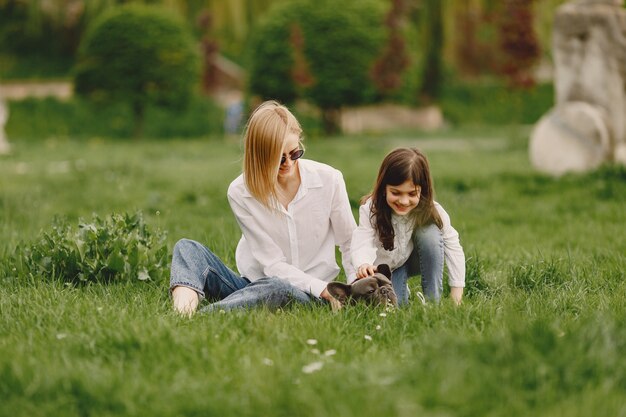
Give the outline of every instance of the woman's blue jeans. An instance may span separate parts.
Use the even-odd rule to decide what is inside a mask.
[[[310,295],[292,285],[286,280],[274,277],[261,278],[252,282],[229,269],[219,258],[203,245],[193,240],[180,239],[174,247],[170,279],[170,291],[177,286],[184,286],[195,290],[199,295],[215,302],[201,309],[201,311],[210,311],[229,310],[241,308],[249,308],[261,305],[271,308],[279,308],[293,302],[300,303],[310,303],[313,299]]]
[[[392,272],[392,284],[397,296],[399,305],[407,304],[409,295],[407,285],[407,281],[410,276],[421,275],[422,290],[427,299],[437,302],[440,300],[443,288],[444,249],[443,236],[441,230],[434,224],[415,229],[413,236],[414,249],[406,263]]]

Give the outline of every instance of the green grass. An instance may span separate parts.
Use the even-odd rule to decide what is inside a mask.
[[[369,190],[382,156],[397,145],[423,146],[431,161],[437,194],[461,236],[468,259],[467,296],[459,309],[445,300],[440,306],[414,304],[381,317],[381,310],[356,307],[334,314],[323,308],[295,307],[272,313],[261,309],[241,313],[200,315],[184,320],[171,312],[166,282],[131,282],[73,287],[46,280],[0,273],[0,416],[47,415],[390,416],[626,416],[623,398],[626,387],[626,279],[626,170],[608,166],[594,173],[554,179],[535,173],[529,165],[526,147],[527,131],[503,128],[388,137],[312,139],[307,142],[307,157],[331,164],[343,171],[355,213],[360,196]],[[239,232],[224,195],[228,185],[241,169],[240,143],[235,140],[184,140],[131,143],[95,140],[59,140],[14,142],[14,154],[0,159],[0,260],[22,242],[34,242],[58,215],[74,226],[80,217],[141,210],[148,225],[166,231],[169,249],[182,236],[204,242],[232,266]],[[304,373],[303,368],[319,361],[320,371]],[[469,137],[468,143],[448,141]]]

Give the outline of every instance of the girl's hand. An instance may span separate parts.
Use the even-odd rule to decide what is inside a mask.
[[[456,305],[460,305],[462,301],[463,291],[463,287],[451,287],[450,290],[450,296],[453,301]]]
[[[365,277],[373,275],[376,271],[376,267],[372,265],[368,264],[362,264],[362,265],[358,267],[356,274],[357,279],[365,278]]]

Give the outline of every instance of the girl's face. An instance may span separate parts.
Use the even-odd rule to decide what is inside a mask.
[[[294,133],[289,133],[286,138],[282,152],[281,156],[284,162],[280,164],[278,175],[278,179],[288,179],[295,175],[297,170],[297,165],[298,161],[291,158],[300,150],[300,139],[298,135]]]
[[[386,199],[387,203],[397,215],[406,215],[418,205],[420,198],[421,187],[414,184],[411,180],[408,180],[399,185],[386,185]]]

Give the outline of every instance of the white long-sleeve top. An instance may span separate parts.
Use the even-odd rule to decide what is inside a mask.
[[[413,227],[411,219],[407,216],[402,216],[392,213],[392,224],[395,232],[394,243],[394,249],[390,251],[384,249],[376,231],[371,222],[371,198],[359,208],[359,225],[354,231],[352,237],[352,262],[356,269],[361,265],[366,264],[374,265],[383,264],[388,264],[392,271],[404,265],[414,249],[414,245],[412,237]],[[449,274],[449,286],[454,287],[465,287],[465,258],[463,250],[460,244],[458,232],[452,227],[449,216],[440,204],[435,201],[435,207],[439,214],[443,223],[442,231],[444,246],[444,257]]]
[[[300,159],[297,164],[301,179],[301,184],[294,198],[285,209],[282,205],[278,213],[263,206],[251,195],[246,186],[242,174],[231,183],[228,190],[228,200],[243,234],[236,249],[236,263],[240,274],[252,281],[265,277],[276,277],[286,279],[298,288],[319,298],[329,282],[336,278],[340,270],[335,259],[335,247],[339,246],[342,256],[342,262],[347,278],[353,281],[357,273],[351,263],[350,248],[352,233],[356,225],[350,206],[344,180],[341,172],[327,165],[310,160]]]

